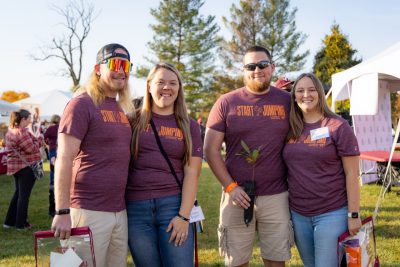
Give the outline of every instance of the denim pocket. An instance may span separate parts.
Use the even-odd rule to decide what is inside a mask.
[[[228,230],[226,226],[220,224],[218,228],[219,249],[219,251],[220,256],[223,256],[228,255],[228,249],[227,234]]]

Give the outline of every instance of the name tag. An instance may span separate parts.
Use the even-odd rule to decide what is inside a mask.
[[[311,136],[311,140],[314,141],[320,139],[329,137],[329,131],[328,127],[320,127],[322,128],[315,129],[310,131]]]
[[[200,206],[193,206],[190,216],[190,223],[201,221],[205,219],[205,217]]]

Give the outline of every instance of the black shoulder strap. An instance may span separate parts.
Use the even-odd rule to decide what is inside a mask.
[[[167,162],[171,171],[181,191],[182,191],[182,184],[179,180],[177,175],[169,158],[163,147],[160,139],[158,133],[157,129],[152,119],[151,118],[150,123],[155,137],[160,151]]]

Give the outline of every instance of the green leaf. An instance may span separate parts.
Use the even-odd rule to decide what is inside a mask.
[[[252,157],[254,161],[258,161],[257,160],[259,156],[259,152],[261,152],[257,149],[255,149],[254,151],[253,149]]]
[[[246,153],[250,155],[251,153],[250,149],[249,148],[246,143],[242,140],[241,141],[241,145],[246,152]]]

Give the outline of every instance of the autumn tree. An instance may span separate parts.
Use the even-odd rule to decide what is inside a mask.
[[[29,93],[25,92],[19,92],[12,90],[8,90],[4,92],[1,95],[0,99],[11,103],[14,102],[30,97]]]
[[[73,91],[75,91],[80,85],[82,70],[82,64],[84,52],[84,44],[90,32],[92,24],[95,18],[95,9],[94,5],[84,0],[71,0],[63,7],[53,5],[51,9],[61,16],[64,21],[60,23],[63,28],[61,36],[55,35],[50,42],[39,47],[38,52],[30,54],[34,60],[45,61],[52,59],[58,60],[64,63],[65,67],[60,70],[59,75],[70,78],[72,79]]]
[[[352,47],[349,41],[347,36],[342,33],[338,24],[334,23],[331,29],[331,33],[325,37],[322,41],[323,45],[319,51],[315,54],[313,70],[316,75],[321,81],[326,89],[330,88],[331,84],[331,76],[336,73],[347,69],[361,62],[363,60],[355,58],[357,50]]]
[[[306,58],[309,54],[308,50],[303,53],[297,52],[305,40],[306,36],[300,32],[296,31],[296,27],[295,16],[298,8],[289,8],[289,0],[240,0],[238,7],[233,3],[230,9],[231,15],[230,19],[223,17],[223,22],[232,35],[231,40],[224,40],[222,44],[223,60],[234,70],[240,69],[243,56],[246,49],[251,46],[258,45],[265,47],[270,51],[273,60],[276,65],[276,75],[280,75],[288,72],[301,70],[305,63]]]
[[[167,62],[173,64],[181,73],[183,80],[187,103],[192,114],[201,110],[204,103],[202,100],[203,96],[207,93],[208,87],[212,80],[212,76],[215,66],[215,51],[216,45],[219,41],[217,34],[219,28],[215,21],[215,16],[204,16],[199,13],[199,9],[203,6],[205,0],[162,0],[157,8],[150,11],[151,15],[155,18],[156,22],[150,26],[154,33],[153,38],[147,45],[156,58],[146,60],[153,65],[159,62]],[[145,66],[140,66],[136,71],[137,77],[146,77],[150,69]]]
[[[357,50],[352,48],[347,36],[342,33],[338,24],[334,23],[331,28],[331,33],[322,40],[323,45],[319,51],[315,54],[313,71],[321,81],[325,89],[328,90],[331,86],[331,75],[347,69],[361,62],[363,60],[355,58]],[[335,111],[341,113],[348,113],[350,106],[350,100],[344,100],[342,101],[338,101],[335,105]]]

